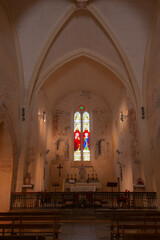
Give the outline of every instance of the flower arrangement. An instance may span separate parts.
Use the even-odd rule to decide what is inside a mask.
[[[138,186],[139,185],[143,185],[144,184],[141,178],[138,178],[137,181]]]

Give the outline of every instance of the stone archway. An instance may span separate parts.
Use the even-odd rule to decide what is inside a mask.
[[[5,122],[1,122],[0,125],[0,190],[1,188],[0,195],[0,211],[9,211],[10,201],[11,185],[12,181],[13,161],[13,154],[12,143],[10,135],[10,131],[7,123]]]

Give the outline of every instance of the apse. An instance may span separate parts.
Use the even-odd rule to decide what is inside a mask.
[[[115,143],[119,144],[120,129],[115,135],[114,128],[115,118],[119,116],[121,108],[127,108],[126,101],[126,90],[123,84],[112,72],[95,60],[82,56],[65,64],[53,73],[49,77],[44,83],[41,88],[38,95],[38,114],[46,112],[46,122],[44,123],[41,118],[39,127],[41,149],[45,143],[45,148],[50,150],[49,154],[44,156],[45,161],[37,164],[38,173],[40,170],[40,165],[45,168],[45,177],[44,184],[47,190],[54,191],[54,183],[59,182],[59,191],[66,191],[64,182],[69,178],[80,178],[79,166],[85,166],[85,181],[92,177],[97,178],[103,191],[107,191],[107,182],[117,181],[121,174],[118,166],[115,152]],[[80,114],[82,119],[85,112],[89,113],[89,127],[90,141],[88,161],[83,161],[84,157],[80,150],[79,154],[78,161],[75,161],[74,140],[74,129],[75,121],[74,117],[77,111]],[[129,169],[127,175],[132,177],[130,160],[129,159],[127,169]],[[121,184],[125,186],[124,177]],[[41,170],[41,175],[44,179],[43,171]],[[132,180],[128,181],[131,185]],[[81,138],[83,140],[83,131]],[[85,109],[80,109],[81,106]]]

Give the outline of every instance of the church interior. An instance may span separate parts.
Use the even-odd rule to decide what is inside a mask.
[[[92,209],[105,209],[114,215],[114,211],[123,210],[127,212],[137,210],[150,211],[154,209],[158,217],[160,205],[160,89],[160,0],[42,0],[0,0],[0,131],[0,214],[31,209],[47,212],[60,209],[63,213],[77,208],[77,214],[84,215],[84,220],[76,224],[68,214],[66,218],[71,221],[63,224],[61,238],[56,235],[54,239],[94,239],[102,240],[111,238],[106,231],[106,219],[99,223],[94,220],[86,222],[84,207],[87,215],[91,215]],[[66,235],[69,231],[72,236]],[[86,235],[80,235],[84,231]]]

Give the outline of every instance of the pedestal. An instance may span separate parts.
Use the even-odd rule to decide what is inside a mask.
[[[133,187],[134,191],[141,192],[145,191],[145,185],[143,184],[134,184]]]

